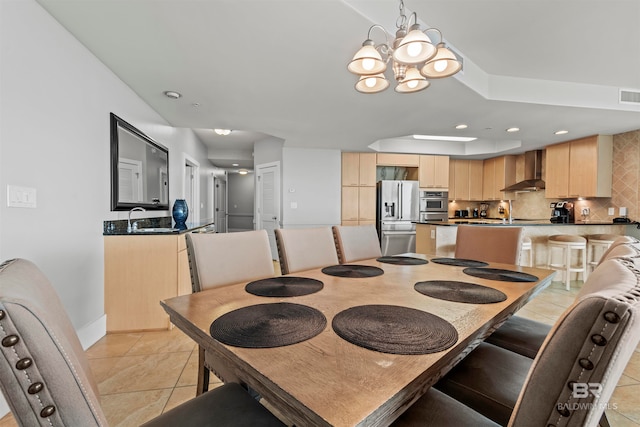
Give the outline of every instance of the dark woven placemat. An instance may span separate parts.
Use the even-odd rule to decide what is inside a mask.
[[[443,300],[465,303],[481,304],[496,303],[506,300],[507,296],[501,291],[488,287],[466,282],[441,280],[435,280],[431,281],[422,281],[415,284],[414,289],[420,293],[435,298]]]
[[[279,276],[281,277],[267,278],[251,282],[246,285],[245,290],[254,295],[270,297],[290,297],[308,295],[320,291],[323,287],[323,281],[310,278],[289,276]]]
[[[321,270],[325,274],[339,277],[356,278],[364,278],[378,276],[383,274],[384,270],[374,266],[345,264],[341,265],[337,265],[326,267]]]
[[[211,336],[222,343],[238,347],[251,348],[268,348],[284,346],[302,342],[315,336],[323,331],[327,323],[326,317],[317,309],[299,304],[285,303],[272,303],[253,305],[238,309],[222,315],[211,324],[210,329]]]
[[[412,355],[433,353],[445,350],[455,344],[458,338],[457,330],[447,321],[430,313],[415,309],[405,307],[389,305],[365,305],[349,308],[339,313],[333,318],[332,327],[336,334],[350,343],[372,350],[386,353]]]
[[[540,280],[535,276],[527,273],[502,269],[490,268],[465,268],[463,271],[464,273],[475,277],[492,280],[512,282],[534,282]]]
[[[486,262],[467,259],[459,258],[434,258],[430,260],[435,263],[454,266],[467,267],[483,267],[489,265]]]
[[[384,257],[377,258],[376,261],[384,263],[392,264],[397,265],[418,265],[427,264],[428,262],[427,260],[420,258],[411,257],[407,256],[382,256]]]

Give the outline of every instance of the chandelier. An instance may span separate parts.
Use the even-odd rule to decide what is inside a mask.
[[[429,79],[449,77],[460,71],[462,65],[453,52],[445,46],[441,32],[436,28],[429,28],[423,31],[417,21],[417,15],[414,11],[408,19],[405,14],[404,1],[400,0],[399,10],[400,14],[396,21],[396,36],[391,46],[389,42],[388,33],[383,26],[377,24],[370,27],[367,38],[346,68],[360,77],[355,86],[356,90],[363,93],[375,93],[383,91],[388,87],[389,83],[384,74],[390,61],[397,84],[395,91],[401,93],[411,93],[420,91],[427,88],[430,84]],[[376,28],[382,30],[386,39],[385,43],[376,45],[372,39],[372,32]],[[436,32],[439,38],[439,43],[435,46],[427,35],[428,32]],[[409,26],[412,17],[414,24]]]

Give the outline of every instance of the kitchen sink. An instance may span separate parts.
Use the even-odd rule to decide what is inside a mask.
[[[134,233],[172,233],[177,232],[180,230],[173,228],[141,228],[136,230],[135,229]]]

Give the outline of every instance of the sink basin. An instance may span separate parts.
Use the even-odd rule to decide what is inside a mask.
[[[142,228],[134,231],[134,233],[172,233],[177,232],[180,230],[173,228]]]

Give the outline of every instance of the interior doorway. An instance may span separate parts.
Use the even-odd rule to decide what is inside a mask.
[[[280,162],[274,162],[256,166],[256,229],[266,229],[269,239],[273,259],[278,260],[278,253],[275,238],[275,229],[280,227],[280,222],[281,218],[280,211],[280,199],[281,195],[280,184]]]
[[[189,211],[188,220],[189,222],[198,223],[200,219],[200,208],[199,185],[199,163],[193,159],[186,155],[185,154],[184,167],[184,182],[183,189],[184,199],[186,200]]]

